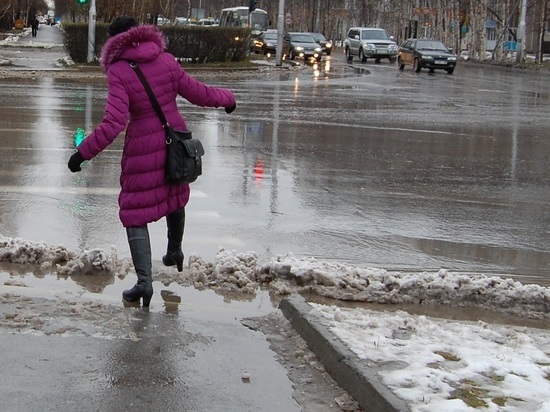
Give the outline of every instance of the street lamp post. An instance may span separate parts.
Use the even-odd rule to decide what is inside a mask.
[[[95,43],[96,14],[96,0],[91,0],[89,12],[88,23],[88,45],[87,62],[89,63],[93,62],[94,57]]]
[[[284,19],[284,14],[285,0],[279,0],[279,4],[277,24],[277,36],[276,59],[276,66],[282,66],[282,52],[283,34],[285,22]]]
[[[526,6],[527,0],[522,0],[522,4],[520,16],[520,20],[517,31],[517,47],[516,62],[523,62],[525,43],[525,32]]]

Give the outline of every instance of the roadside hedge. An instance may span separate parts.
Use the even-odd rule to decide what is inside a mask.
[[[242,28],[179,26],[167,25],[158,27],[164,34],[167,46],[167,51],[171,53],[177,58],[192,63],[233,62],[244,61],[249,53],[250,37],[250,29]],[[71,59],[76,63],[86,63],[88,51],[88,23],[62,23],[64,34],[64,46]],[[96,23],[94,59],[98,61],[102,48],[108,37],[108,23]]]

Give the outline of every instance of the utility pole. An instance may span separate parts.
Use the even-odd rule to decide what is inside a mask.
[[[285,21],[284,12],[285,0],[279,0],[279,4],[277,24],[277,36],[276,59],[276,66],[282,66],[282,49],[284,29]]]
[[[321,32],[320,25],[321,4],[321,0],[318,0],[317,3],[317,10],[315,30],[317,32]]]
[[[517,47],[516,62],[521,62],[523,61],[525,45],[525,28],[526,10],[527,0],[522,0],[521,12],[520,16],[520,20],[517,31]]]
[[[88,45],[87,62],[92,63],[94,58],[95,42],[96,15],[96,0],[91,0],[89,12],[88,23]]]

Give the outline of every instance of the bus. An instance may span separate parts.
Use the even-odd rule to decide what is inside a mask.
[[[256,9],[249,14],[249,7],[245,6],[240,7],[225,8],[221,12],[219,23],[219,27],[251,27],[253,34],[257,34],[268,29],[268,16],[266,11],[261,9]]]

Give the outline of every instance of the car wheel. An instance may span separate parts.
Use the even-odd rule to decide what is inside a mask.
[[[421,66],[419,61],[418,58],[415,58],[413,64],[413,68],[416,73],[420,72],[421,70]]]
[[[364,54],[363,49],[360,49],[359,52],[359,58],[362,63],[363,63],[367,62],[367,58]]]
[[[295,57],[294,51],[292,48],[289,52],[289,59],[291,60],[295,60],[296,56]]]
[[[447,73],[449,74],[453,74],[454,70],[454,68],[448,68],[450,69],[446,69]]]
[[[346,58],[348,62],[351,62],[353,58],[353,56],[352,56],[350,51],[349,48],[346,48],[345,51]]]
[[[399,59],[398,57],[398,66],[399,70],[404,70],[405,66],[405,65],[400,57]]]
[[[389,63],[391,64],[395,64],[396,60],[396,58],[389,58]]]

